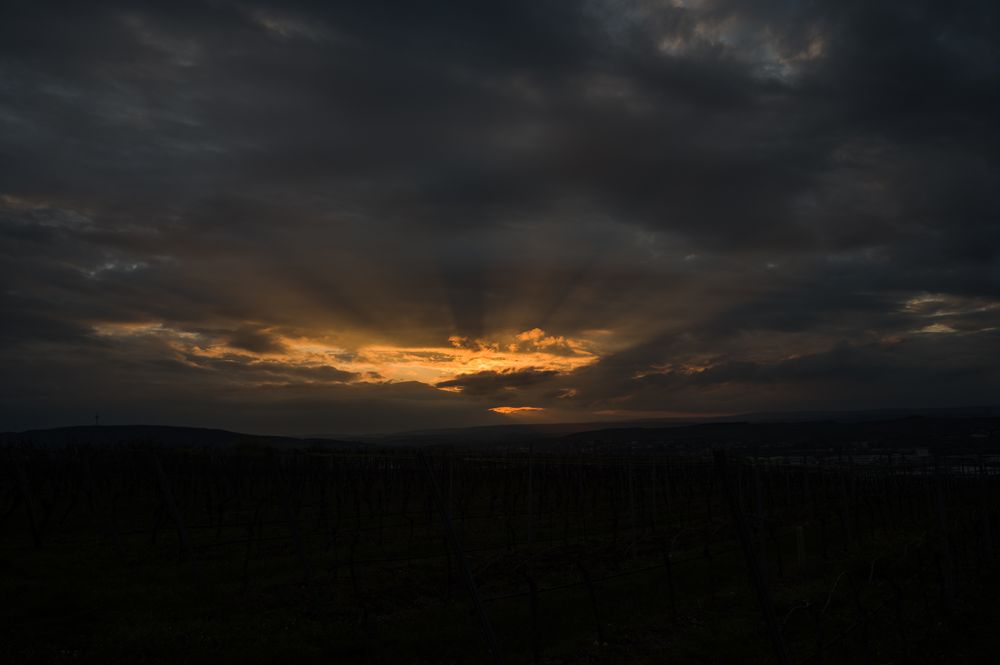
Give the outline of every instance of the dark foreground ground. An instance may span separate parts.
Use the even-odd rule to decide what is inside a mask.
[[[733,448],[724,456],[633,451],[626,454],[352,450],[279,452],[237,447],[215,450],[147,445],[45,447],[11,444],[0,452],[0,599],[0,652],[5,663],[340,662],[386,663],[769,663],[822,663],[996,663],[1000,471],[986,452],[959,455],[875,454],[841,450],[802,454]]]

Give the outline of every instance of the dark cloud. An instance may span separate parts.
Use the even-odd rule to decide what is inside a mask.
[[[230,333],[227,340],[229,346],[254,353],[280,353],[286,349],[285,345],[272,334],[265,330],[257,329],[250,326],[242,326]]]
[[[463,374],[451,380],[435,383],[436,387],[447,389],[456,389],[464,394],[472,396],[490,396],[517,391],[519,389],[539,384],[548,381],[559,373],[555,371],[529,368],[522,370],[496,371],[482,371],[470,374]]]
[[[191,2],[11,2],[0,11],[0,360],[18,389],[16,414],[34,413],[30,426],[64,422],[94,395],[157,421],[181,416],[172,406],[197,393],[222,421],[249,399],[259,412],[331,423],[304,413],[347,409],[386,428],[490,421],[479,399],[510,387],[534,403],[589,413],[598,408],[722,410],[934,401],[935,376],[949,376],[944,400],[997,401],[995,335],[1000,294],[1000,127],[1000,6],[984,0],[950,2],[719,0],[460,3]],[[447,362],[449,352],[522,354],[517,367],[445,377],[390,371],[370,358],[388,347],[428,365]],[[552,370],[528,356],[576,358],[600,358],[576,371]],[[544,329],[544,346],[516,334]]]
[[[828,349],[764,362],[723,355],[713,356],[696,364],[685,364],[680,353],[677,362],[641,363],[646,371],[628,374],[612,371],[619,381],[607,380],[607,372],[591,370],[576,377],[574,399],[592,409],[657,410],[701,413],[706,403],[719,412],[733,413],[774,409],[809,409],[821,404],[831,408],[862,409],[880,406],[954,406],[982,402],[984,396],[993,396],[1000,385],[1000,369],[985,360],[1000,341],[995,330],[960,335],[927,332],[905,339],[899,338],[863,343],[838,342]]]

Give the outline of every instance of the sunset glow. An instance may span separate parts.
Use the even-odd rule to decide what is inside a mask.
[[[597,346],[586,341],[548,335],[539,327],[503,336],[470,340],[456,336],[450,337],[448,345],[407,347],[382,344],[363,345],[352,349],[332,344],[320,338],[273,336],[271,343],[275,350],[255,352],[233,346],[223,335],[181,330],[162,323],[115,323],[94,325],[94,333],[101,337],[121,340],[146,338],[155,340],[170,348],[181,362],[193,366],[204,366],[207,361],[221,361],[242,365],[249,369],[267,369],[267,374],[258,380],[265,385],[274,381],[273,373],[283,370],[328,368],[351,374],[337,379],[317,377],[298,379],[305,382],[398,382],[415,381],[432,385],[465,375],[487,372],[502,374],[522,371],[568,373],[596,362],[600,357]],[[448,392],[462,392],[461,388],[444,386],[438,389]]]

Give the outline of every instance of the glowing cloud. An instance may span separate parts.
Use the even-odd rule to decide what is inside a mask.
[[[260,383],[272,383],[275,370],[283,367],[294,377],[309,376],[311,381],[319,381],[336,369],[336,382],[344,382],[344,376],[351,376],[350,382],[398,382],[415,381],[433,385],[446,392],[489,393],[486,385],[509,383],[518,385],[532,383],[595,363],[600,356],[592,344],[562,336],[553,336],[538,328],[490,339],[470,339],[454,336],[449,339],[450,346],[409,346],[382,344],[369,344],[351,348],[325,337],[285,334],[270,328],[255,328],[252,323],[241,322],[227,329],[190,331],[161,322],[125,323],[118,322],[93,325],[95,335],[124,344],[141,339],[154,340],[172,351],[177,359],[186,365],[207,368],[217,367],[219,361],[240,365],[248,370],[262,369]]]
[[[500,406],[491,408],[488,410],[505,415],[510,415],[544,411],[544,408],[540,407],[526,406]]]

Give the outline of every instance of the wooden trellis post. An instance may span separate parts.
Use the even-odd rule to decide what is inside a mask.
[[[758,561],[755,553],[751,536],[730,483],[729,472],[725,452],[717,449],[714,453],[716,469],[726,497],[748,567],[752,584],[755,590],[760,608],[772,645],[777,663],[781,665],[790,665],[781,634],[774,612],[772,602]]]
[[[446,536],[461,567],[464,579],[480,621],[482,630],[493,661],[497,665],[502,662],[496,636],[478,591],[462,546],[458,538],[449,509],[445,503],[440,487],[429,460],[425,455],[421,454],[420,458],[424,466],[446,532]]]

